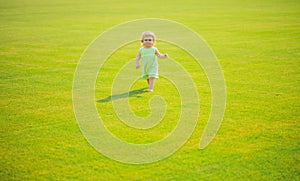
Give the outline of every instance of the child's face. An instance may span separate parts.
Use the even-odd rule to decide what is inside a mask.
[[[153,46],[154,44],[154,40],[152,36],[145,36],[142,41],[144,47],[149,48]]]

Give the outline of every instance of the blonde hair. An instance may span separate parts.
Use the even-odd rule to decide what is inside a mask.
[[[150,36],[154,39],[152,40],[155,41],[156,37],[154,33],[150,31],[147,31],[143,32],[141,37],[141,41],[143,41],[144,37],[149,36]]]

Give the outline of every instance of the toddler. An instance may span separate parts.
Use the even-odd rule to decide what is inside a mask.
[[[149,86],[148,91],[148,92],[152,92],[154,87],[155,78],[158,78],[158,64],[157,57],[160,58],[168,58],[168,54],[161,54],[156,47],[154,47],[156,37],[154,33],[149,31],[147,31],[142,33],[141,42],[143,46],[139,50],[138,54],[136,58],[136,68],[138,69],[140,66],[140,59],[142,59],[142,79],[146,79]]]

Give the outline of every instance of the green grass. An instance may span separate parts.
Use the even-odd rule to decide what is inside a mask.
[[[299,142],[300,138],[299,133],[300,103],[299,99],[300,63],[300,1],[293,0],[240,1],[236,0],[220,1],[189,0],[183,1],[153,1],[145,3],[138,1],[78,1],[72,2],[67,0],[46,2],[33,0],[23,1],[14,0],[8,1],[0,0],[0,14],[1,96],[1,160],[0,180],[181,180],[299,180]],[[201,110],[197,126],[193,134],[186,144],[173,155],[161,161],[143,165],[132,165],[120,163],[107,158],[98,152],[89,145],[81,133],[74,115],[72,103],[72,86],[75,69],[81,55],[86,48],[98,35],[114,25],[141,18],[162,18],[177,21],[191,28],[203,37],[214,51],[222,67],[226,81],[227,91],[227,104],[225,116],[218,134],[210,145],[203,150],[198,150],[198,144],[209,115],[210,107],[210,88],[204,73],[190,56],[175,46],[161,41],[156,44],[162,52],[166,52],[175,60],[181,63],[191,74],[197,86],[200,98]],[[111,102],[100,103],[96,101],[110,96],[112,77],[126,61],[135,57],[139,46],[138,42],[133,42],[116,51],[104,65],[105,71],[99,74],[96,84],[95,103],[109,130],[124,140],[139,143],[149,143],[166,136],[174,127],[178,118],[178,97],[174,88],[167,79],[161,78],[157,81],[154,93],[129,98],[133,111],[138,115],[144,116],[150,113],[148,101],[154,95],[162,95],[170,105],[164,122],[149,130],[134,130],[120,123],[113,111]],[[132,90],[145,87],[145,82],[139,80],[133,85]]]

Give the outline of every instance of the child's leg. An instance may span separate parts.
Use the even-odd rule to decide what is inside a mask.
[[[151,92],[152,92],[154,87],[155,79],[154,77],[150,77],[149,80],[149,87],[148,91]]]
[[[149,77],[147,80],[148,86],[149,84]]]

